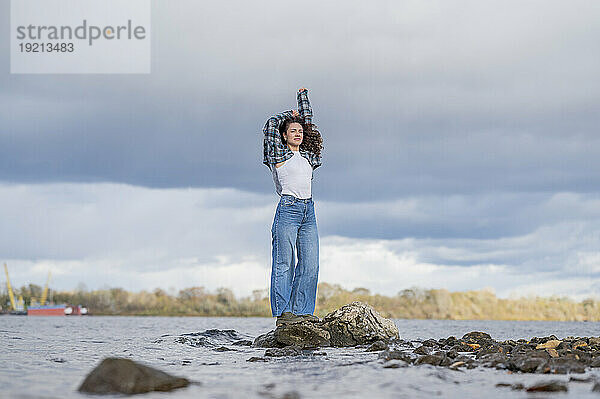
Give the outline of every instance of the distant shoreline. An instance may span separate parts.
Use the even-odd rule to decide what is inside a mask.
[[[366,288],[344,289],[340,285],[323,282],[318,284],[316,315],[321,317],[345,304],[356,300],[368,303],[385,317],[394,319],[445,320],[569,321],[600,321],[600,300],[588,299],[578,302],[562,297],[536,297],[512,299],[497,298],[494,293],[487,290],[452,292],[442,289],[423,289],[415,288],[402,290],[395,296],[372,294]],[[221,288],[212,293],[203,287],[191,287],[179,291],[175,296],[161,289],[151,291],[129,292],[121,288],[113,288],[100,290],[50,291],[54,303],[80,304],[88,307],[91,315],[116,316],[210,317],[272,317],[267,290],[256,290],[250,297],[236,298],[231,289]],[[38,298],[43,288],[33,285],[16,290],[16,294],[23,297],[25,304],[29,304],[32,298]],[[5,293],[0,293],[0,304],[7,304],[9,296]]]

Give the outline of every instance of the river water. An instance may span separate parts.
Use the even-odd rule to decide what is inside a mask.
[[[146,398],[421,398],[439,397],[460,398],[525,398],[554,396],[580,398],[600,398],[600,393],[591,391],[593,383],[568,382],[569,393],[535,396],[525,392],[496,387],[497,383],[522,383],[527,386],[537,382],[555,379],[569,381],[569,375],[511,374],[505,371],[485,368],[457,371],[426,365],[403,368],[384,368],[376,352],[366,352],[362,349],[342,348],[323,348],[320,355],[272,358],[267,362],[246,362],[253,356],[262,357],[266,349],[231,345],[236,340],[251,339],[274,328],[274,318],[155,317],[46,317],[0,316],[0,398],[89,398],[76,390],[86,376],[104,357],[127,357],[176,375],[185,377],[199,383],[168,393],[151,393],[140,396]],[[600,336],[600,323],[586,322],[443,321],[437,320],[394,320],[404,340],[435,338],[460,337],[471,331],[484,331],[499,340],[549,336],[553,334],[560,338],[570,336]],[[589,370],[577,377],[596,376],[600,381],[600,369]],[[215,351],[220,346],[229,347],[232,351]]]

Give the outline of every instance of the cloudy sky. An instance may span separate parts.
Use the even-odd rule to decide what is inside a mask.
[[[189,286],[230,287],[238,296],[268,287],[271,263],[271,227],[278,198],[268,168],[262,164],[262,128],[269,115],[295,107],[297,88],[308,87],[315,121],[324,137],[323,165],[316,170],[312,188],[320,236],[320,280],[389,295],[413,286],[457,290],[492,288],[500,296],[567,295],[577,299],[600,295],[600,55],[600,4],[596,1],[389,1],[301,2],[263,1],[243,2],[153,1],[151,75],[10,75],[9,50],[9,0],[0,0],[0,261],[8,264],[14,285],[43,284],[48,271],[53,271],[52,287],[72,290],[82,281],[88,288],[121,287],[132,290],[161,288],[174,290]]]

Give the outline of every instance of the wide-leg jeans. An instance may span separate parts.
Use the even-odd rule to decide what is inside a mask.
[[[272,316],[279,316],[284,312],[292,312],[297,315],[311,314],[315,311],[317,286],[319,267],[319,240],[313,198],[301,199],[288,194],[282,194],[278,204],[272,226],[272,264],[270,297]],[[298,260],[296,264],[296,250]]]

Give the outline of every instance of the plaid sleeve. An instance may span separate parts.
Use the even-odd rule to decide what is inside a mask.
[[[269,118],[265,124],[263,130],[264,135],[263,144],[263,164],[270,167],[270,164],[274,164],[285,160],[285,154],[289,148],[283,144],[279,131],[280,124],[286,119],[291,119],[293,116],[293,111],[289,110],[275,115]]]
[[[312,123],[312,119],[313,115],[312,110],[308,97],[308,93],[307,89],[297,93],[298,110],[301,117],[305,119],[305,123]]]
[[[312,123],[313,112],[308,98],[308,90],[301,91],[303,92],[298,92],[297,97],[300,116],[304,118],[305,123]],[[313,170],[322,165],[321,156],[313,153],[314,152],[307,151],[307,155],[313,168]]]

